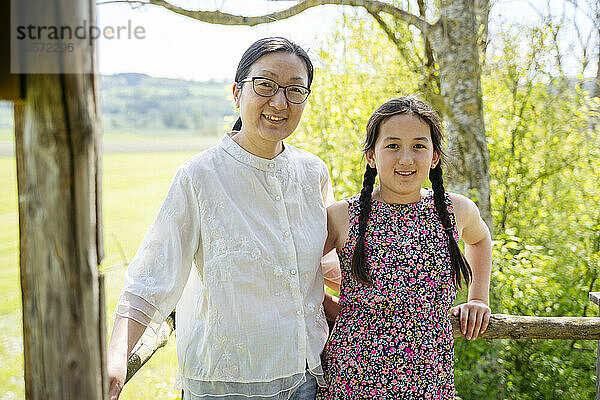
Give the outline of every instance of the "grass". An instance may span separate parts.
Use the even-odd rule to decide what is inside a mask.
[[[0,128],[0,143],[13,143],[14,141],[14,128]]]
[[[131,259],[160,206],[176,168],[194,153],[171,153],[106,154],[103,158],[103,235],[105,255],[100,268],[105,272],[107,323],[109,338],[113,321],[112,315],[123,280],[126,261]],[[16,184],[15,159],[11,157],[0,157],[0,328],[2,333],[0,340],[0,400],[24,399],[21,293],[19,283],[18,244],[18,218]],[[172,337],[166,348],[160,350],[124,388],[121,399],[126,400],[145,398],[178,399],[180,394],[173,387],[177,369],[175,342]]]

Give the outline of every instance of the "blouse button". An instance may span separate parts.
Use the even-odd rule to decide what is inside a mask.
[[[281,200],[281,198],[278,194],[275,198],[276,202],[277,201]]]
[[[297,310],[297,315],[300,315],[298,316],[302,315],[302,310]]]
[[[269,163],[268,166],[270,168],[274,168],[275,164],[274,166],[274,163]]]
[[[290,271],[291,275],[295,275],[296,274],[296,270],[294,269],[293,269]]]
[[[286,237],[289,237],[290,236],[290,232],[289,231],[285,231],[283,235]]]

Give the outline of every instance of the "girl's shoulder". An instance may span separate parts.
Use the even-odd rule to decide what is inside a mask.
[[[342,249],[348,235],[349,227],[349,217],[348,210],[349,204],[346,200],[336,201],[327,207],[327,215],[328,243],[330,243],[333,248],[340,250]]]
[[[348,199],[343,199],[345,200],[340,200],[333,203],[327,207],[327,217],[336,220],[348,219],[348,212],[349,206]]]
[[[477,206],[472,200],[465,196],[460,194],[456,193],[447,192],[447,197],[449,197],[452,203],[453,208],[456,218],[464,218],[479,217],[479,211]]]
[[[179,170],[183,170],[195,181],[200,181],[207,176],[213,175],[218,169],[218,167],[222,167],[223,158],[219,150],[219,146],[215,145],[193,156],[180,165]]]
[[[452,202],[456,223],[460,237],[467,241],[471,236],[475,237],[484,236],[487,231],[487,228],[481,217],[477,205],[469,198],[463,195],[455,193],[448,193],[449,196]],[[466,239],[464,235],[468,236]]]

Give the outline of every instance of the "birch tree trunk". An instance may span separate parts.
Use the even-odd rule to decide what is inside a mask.
[[[467,195],[477,202],[483,219],[493,232],[493,222],[491,212],[489,174],[489,155],[486,138],[481,92],[480,44],[478,40],[478,31],[481,23],[477,18],[479,14],[474,0],[443,0],[440,9],[440,18],[437,23],[438,28],[429,33],[439,66],[442,99],[447,105],[442,111],[445,117],[448,152],[453,166],[447,170],[450,190]]]

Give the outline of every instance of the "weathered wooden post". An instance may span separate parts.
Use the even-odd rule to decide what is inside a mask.
[[[99,127],[98,84],[96,76],[96,43],[90,38],[71,43],[66,36],[68,27],[95,24],[95,1],[87,0],[1,0],[0,24],[4,39],[0,48],[0,99],[14,101],[19,209],[21,285],[22,294],[25,391],[27,399],[105,399],[107,392],[104,362],[105,334],[102,283],[98,276],[97,267],[102,255],[100,219],[99,149],[98,142]],[[20,25],[25,35],[19,39],[16,33]],[[50,35],[54,27],[62,38]]]
[[[598,341],[597,350],[596,376],[596,400],[600,400],[600,341]],[[589,292],[589,299],[595,304],[600,306],[600,292]],[[600,309],[599,311],[599,317],[600,315]]]

